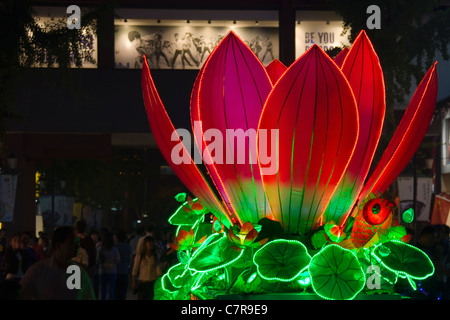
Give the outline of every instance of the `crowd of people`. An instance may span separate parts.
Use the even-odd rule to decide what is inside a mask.
[[[8,238],[5,230],[0,230],[0,299],[76,300],[152,300],[154,296],[154,285],[156,280],[177,262],[177,253],[168,245],[174,240],[174,232],[173,228],[163,229],[148,223],[142,228],[126,233],[122,230],[87,230],[87,223],[81,219],[75,226],[56,227],[50,238],[42,231],[37,239],[32,233],[15,234]],[[429,256],[435,267],[435,272],[432,277],[418,282],[418,289],[409,294],[416,299],[446,300],[450,299],[450,245],[449,238],[450,228],[445,225],[429,225],[423,229],[417,240],[412,242]],[[77,288],[69,285],[71,274],[68,270],[71,265],[78,265],[80,271]]]
[[[135,229],[127,233],[122,230],[87,230],[87,223],[81,219],[75,226],[63,226],[55,228],[50,238],[45,232],[40,232],[38,237],[31,233],[14,234],[9,238],[5,230],[0,230],[0,299],[70,300],[74,299],[87,300],[153,300],[153,289],[155,280],[176,261],[176,253],[167,245],[172,241],[173,230],[156,227],[150,222],[143,227]],[[78,266],[79,275],[73,272],[73,276],[79,276],[74,285],[70,285],[72,273],[69,266]]]

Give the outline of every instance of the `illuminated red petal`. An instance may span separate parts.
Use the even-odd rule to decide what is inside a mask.
[[[334,61],[339,67],[343,67],[342,66],[347,55],[350,49],[346,47],[342,49],[334,59]]]
[[[181,244],[186,244],[187,240],[188,242],[189,233],[188,231],[181,229],[180,229],[178,233],[176,238],[178,243]]]
[[[247,45],[231,31],[213,51],[201,71],[197,85],[197,97],[191,98],[191,118],[200,120],[201,129],[197,131],[194,124],[197,139],[201,138],[203,159],[212,179],[228,208],[230,212],[234,213],[240,224],[244,221],[256,222],[270,214],[261,180],[259,169],[256,157],[256,130],[263,105],[272,87],[270,80],[263,65]],[[230,131],[237,133],[241,138],[231,140]],[[214,138],[208,137],[206,133],[214,133]],[[250,133],[250,138],[243,137],[245,133]],[[215,140],[216,136],[223,141]]]
[[[195,237],[195,234],[193,230],[191,229],[189,232],[185,230],[182,229],[178,231],[177,240],[179,244],[185,246],[189,246],[192,244]]]
[[[438,82],[436,68],[436,63],[434,63],[422,80],[415,92],[406,111],[387,148],[363,189],[359,197],[361,201],[370,193],[383,193],[400,173],[411,159],[419,146],[429,126],[434,112],[437,95]]]
[[[200,158],[204,161],[203,153],[199,151],[204,149],[203,144],[204,144],[203,137],[202,127],[200,118],[199,97],[199,88],[203,72],[206,65],[212,54],[210,54],[207,58],[205,62],[199,72],[196,78],[191,95],[190,108],[191,122],[192,130],[195,142],[196,148],[196,152],[199,152]],[[225,204],[224,210],[226,210],[228,216],[232,217],[236,224],[236,218],[234,218],[235,213],[233,211],[226,203],[224,196],[226,196],[226,193],[219,179],[215,175],[210,178],[212,178],[212,182],[217,190],[219,191],[218,195],[219,195],[222,204]],[[211,169],[207,168],[208,172]],[[215,170],[214,166],[212,169]]]
[[[268,242],[268,238],[266,238],[261,240],[257,243],[262,246],[263,245]]]
[[[190,229],[187,239],[189,240],[189,243],[192,243],[195,238],[195,233],[193,229]]]
[[[240,232],[245,233],[247,233],[251,231],[252,230],[254,230],[254,227],[252,223],[251,222],[247,222],[241,227]]]
[[[280,61],[276,59],[266,66],[266,70],[273,85],[274,85],[287,69],[287,67]]]
[[[198,239],[197,244],[202,244],[206,239],[206,235],[204,236],[199,240]]]
[[[258,131],[275,129],[279,129],[278,166],[278,173],[262,175],[264,187],[275,219],[280,222],[288,233],[302,233],[316,227],[318,222],[349,163],[358,138],[358,113],[355,99],[349,84],[339,68],[335,64],[318,46],[314,45],[292,65],[277,83],[271,93],[263,110]]]
[[[255,240],[258,235],[258,233],[256,229],[253,229],[247,234],[244,240],[244,245],[246,245],[250,244]]]
[[[227,236],[228,240],[232,242],[233,243],[240,245],[240,238],[234,234],[234,231],[233,233],[232,228],[230,228],[228,233]]]
[[[381,135],[385,113],[385,91],[383,73],[376,53],[372,45],[365,32],[363,30],[356,39],[348,52],[344,63],[341,69],[349,82],[357,102],[360,127],[358,141],[352,158],[342,180],[336,190],[324,216],[325,222],[332,220],[339,224],[345,220],[345,214],[351,211],[368,173]]]
[[[220,203],[213,192],[200,171],[189,155],[187,150],[183,147],[183,155],[186,155],[186,163],[174,164],[171,158],[171,151],[182,143],[180,137],[175,133],[175,142],[171,137],[175,130],[156,89],[147,62],[144,56],[144,64],[142,72],[142,85],[144,102],[151,130],[158,146],[162,154],[182,183],[203,203],[216,215],[220,217],[222,222],[229,226],[233,224]]]
[[[406,243],[410,242],[411,238],[412,238],[411,234],[407,234],[400,239],[401,241]]]
[[[191,207],[192,210],[195,211],[200,211],[204,210],[204,208],[202,204],[198,203],[194,203]]]

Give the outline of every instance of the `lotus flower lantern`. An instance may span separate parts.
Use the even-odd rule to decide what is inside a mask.
[[[350,49],[343,50],[334,61],[315,44],[288,68],[276,59],[265,68],[251,50],[234,32],[230,32],[213,51],[199,72],[192,91],[190,107],[191,120],[195,141],[211,180],[207,180],[185,148],[166,111],[152,79],[148,65],[144,63],[142,77],[143,93],[151,130],[165,159],[192,194],[226,226],[243,226],[247,221],[256,224],[262,217],[278,221],[287,234],[306,234],[331,221],[343,227],[351,215],[355,215],[357,206],[372,193],[380,194],[385,191],[413,156],[426,132],[432,117],[437,94],[436,63],[430,68],[417,88],[401,121],[383,155],[370,176],[368,174],[381,135],[385,113],[385,91],[382,69],[375,51],[366,33],[362,30]],[[182,148],[183,159],[182,163],[173,163],[173,148]],[[223,141],[213,141],[210,134],[212,130],[222,135]],[[243,141],[236,141],[236,131],[246,134]],[[239,154],[240,150],[246,151],[244,161]],[[218,162],[217,153],[223,156]]]
[[[276,59],[265,68],[247,45],[231,31],[212,52],[198,74],[191,94],[190,111],[192,130],[195,142],[209,175],[208,180],[185,144],[191,139],[175,129],[158,94],[145,58],[142,76],[143,94],[151,130],[166,161],[195,198],[175,197],[182,205],[168,221],[179,227],[177,249],[180,263],[172,266],[156,285],[160,298],[175,299],[190,299],[190,293],[206,288],[242,294],[306,289],[325,299],[352,299],[366,289],[372,264],[382,271],[382,278],[392,285],[400,278],[405,278],[415,288],[415,281],[425,279],[434,273],[434,266],[425,253],[406,243],[411,238],[393,215],[394,203],[373,196],[384,192],[407,164],[417,149],[427,130],[433,114],[437,95],[436,62],[427,72],[415,92],[397,129],[378,163],[368,176],[381,134],[385,115],[385,90],[382,70],[377,55],[366,33],[362,30],[350,49],[344,50],[333,60],[315,44],[288,68]],[[205,239],[198,226],[206,211],[213,213],[212,234]]]

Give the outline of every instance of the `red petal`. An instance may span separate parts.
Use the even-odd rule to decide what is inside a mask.
[[[263,65],[247,45],[231,31],[210,55],[199,76],[198,95],[192,98],[191,103],[192,118],[201,121],[201,129],[195,130],[197,139],[203,137],[201,142],[205,164],[215,185],[228,207],[229,211],[235,214],[241,224],[245,221],[256,222],[270,214],[266,201],[256,157],[256,130],[263,105],[272,87],[270,80]],[[227,141],[229,134],[228,130],[241,130],[242,135],[254,129],[254,135],[249,138]],[[207,132],[212,132],[217,135],[213,138],[204,137]],[[239,158],[243,151],[245,159]],[[222,141],[217,141],[213,139],[221,137]],[[236,140],[240,140],[244,143],[240,144]],[[248,154],[252,156],[251,162]]]
[[[205,240],[206,239],[206,235],[204,236],[199,240],[197,242],[198,244],[202,244]]]
[[[342,49],[334,59],[334,61],[339,67],[343,67],[342,66],[347,55],[350,49],[346,47]]]
[[[294,63],[277,83],[271,93],[264,108],[258,130],[279,129],[278,173],[262,175],[264,186],[275,220],[279,221],[288,233],[302,233],[316,226],[342,176],[346,169],[355,147],[358,135],[358,114],[355,99],[349,84],[339,68],[318,46],[314,45]]]
[[[286,72],[287,68],[282,62],[276,59],[266,66],[266,70],[273,85],[277,82],[282,75]]]
[[[362,187],[367,175],[375,153],[382,130],[385,113],[385,91],[383,74],[378,57],[372,45],[365,32],[363,30],[354,42],[346,57],[345,61],[341,69],[351,86],[357,102],[360,127],[358,141],[351,160],[345,174],[331,200],[324,218],[327,221],[334,220],[339,224],[344,221],[345,216],[352,208]]]
[[[254,230],[254,226],[253,225],[251,222],[247,222],[241,227],[240,231],[244,233],[247,233],[251,231],[252,230]]]
[[[258,235],[258,233],[256,229],[254,229],[250,231],[247,235],[244,240],[244,245],[250,244],[251,243],[255,240]]]
[[[189,236],[189,232],[185,230],[181,229],[180,229],[177,235],[177,240],[179,243],[183,243],[186,242]]]
[[[193,211],[187,206],[183,206],[183,210],[187,213],[191,213]]]
[[[195,211],[200,211],[204,210],[204,208],[202,204],[198,203],[194,203],[191,207],[192,210]]]
[[[405,243],[411,242],[410,241],[412,237],[411,234],[407,234],[400,239],[400,240]]]
[[[268,242],[268,238],[264,238],[266,239],[263,239],[258,242],[260,246],[261,244],[261,246]]]
[[[228,233],[227,236],[228,240],[232,242],[240,245],[240,238],[235,235],[231,228],[230,228]]]
[[[174,148],[181,145],[181,140],[177,134],[176,141],[172,141],[171,137],[175,130],[161,100],[154,84],[146,58],[144,56],[144,64],[142,72],[142,84],[145,106],[151,130],[158,146],[165,159],[170,165],[178,177],[189,190],[198,197],[200,201],[206,205],[217,214],[223,216],[223,208],[203,176],[196,165],[188,154],[187,150],[183,146],[183,154],[187,155],[186,162],[188,163],[174,164],[171,158],[171,153]],[[228,217],[228,225],[232,225],[231,221]]]
[[[438,83],[435,63],[428,71],[416,90],[404,115],[387,148],[366,184],[359,197],[360,201],[364,199],[369,193],[383,193],[400,173],[410,160],[419,146],[428,128],[434,112],[437,94]]]
[[[188,234],[187,239],[186,239],[188,243],[188,245],[192,244],[195,238],[195,233],[193,229],[190,229],[190,230]]]

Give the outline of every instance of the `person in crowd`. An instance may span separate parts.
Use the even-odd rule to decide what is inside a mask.
[[[91,238],[95,245],[96,251],[100,246],[101,248],[101,242],[100,235],[98,231],[94,229],[92,229],[89,233],[89,237]]]
[[[150,221],[147,221],[145,224],[144,231],[144,235],[139,238],[136,248],[136,253],[142,252],[141,251],[142,245],[145,238],[145,237],[150,236],[154,237],[153,236],[153,232],[155,228],[154,224]]]
[[[39,261],[30,267],[20,281],[22,298],[25,300],[95,300],[95,296],[88,273],[81,267],[71,261],[74,253],[75,239],[74,229],[69,226],[62,226],[55,229],[52,236],[51,245],[50,257]],[[76,289],[68,285],[72,273],[75,277],[79,276],[79,285]],[[68,267],[72,265],[78,266],[78,272],[70,273]]]
[[[38,256],[39,260],[45,259],[47,256],[47,252],[49,243],[47,234],[41,231],[39,234],[38,241],[34,244],[33,248],[34,248]]]
[[[135,258],[136,254],[137,246],[140,238],[144,236],[144,228],[140,227],[139,227],[135,229],[135,234],[134,236],[130,238],[129,243],[131,251],[131,258],[130,270],[134,269],[133,268]]]
[[[28,255],[27,252],[22,249],[22,239],[19,234],[15,234],[11,239],[10,243],[7,247],[3,258],[4,270],[6,275],[5,279],[14,279],[18,282],[22,278],[28,266],[31,265],[31,259]]]
[[[130,264],[131,254],[131,250],[130,246],[127,242],[127,238],[125,232],[121,231],[116,231],[115,238],[115,245],[119,251],[120,257],[120,261],[117,267],[117,273],[116,296],[116,300],[126,300],[126,298],[128,287],[128,280]]]
[[[114,244],[114,239],[112,233],[108,232],[105,232],[102,238],[102,246],[98,250],[97,255],[97,259],[99,268],[99,272],[100,294],[102,300],[115,300],[115,295],[117,276],[117,266],[120,261],[120,254],[118,249]]]
[[[94,289],[94,293],[95,291],[97,298],[99,295],[99,281],[98,268],[98,264],[96,263],[93,267],[92,265],[90,271],[91,279]],[[96,229],[92,229],[89,233],[89,236],[92,240],[94,244],[96,253],[101,246],[100,236],[98,231]]]
[[[137,294],[138,300],[153,300],[154,294],[154,284],[156,279],[162,275],[162,266],[155,242],[152,236],[144,237],[141,249],[136,255],[132,272],[132,286],[133,292]]]
[[[175,243],[176,241],[176,232],[173,231],[172,228],[167,228],[165,231],[165,246],[164,257],[163,255],[162,260],[164,263],[165,269],[164,267],[163,273],[164,273],[172,266],[178,263],[177,252],[177,251],[170,247],[169,243]]]
[[[23,233],[21,237],[22,242],[21,243],[21,248],[24,253],[25,258],[23,262],[23,268],[24,272],[33,264],[39,260],[37,253],[33,247],[33,237],[28,233]]]
[[[72,261],[76,262],[82,266],[85,270],[88,270],[89,262],[89,258],[87,252],[84,248],[81,247],[80,240],[77,236],[75,239],[74,258],[73,256]]]
[[[76,235],[80,240],[80,247],[87,251],[88,259],[88,273],[95,288],[97,288],[95,278],[97,274],[96,263],[97,251],[94,242],[90,236],[86,234],[87,224],[85,220],[80,220],[76,223],[75,232],[76,230]],[[97,293],[97,290],[94,291]]]

